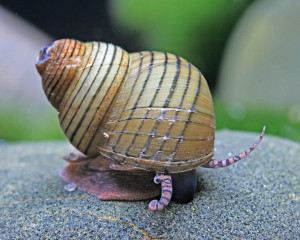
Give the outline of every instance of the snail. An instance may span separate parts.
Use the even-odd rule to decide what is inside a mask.
[[[192,200],[196,191],[197,181],[196,170],[198,166],[209,168],[226,167],[242,159],[254,150],[263,137],[265,130],[265,126],[257,141],[249,149],[229,159],[219,160],[212,159],[214,153],[215,121],[212,97],[207,82],[199,70],[185,59],[170,53],[147,51],[128,53],[118,46],[101,42],[89,42],[85,43],[71,39],[61,39],[43,47],[36,61],[36,68],[42,78],[43,89],[49,101],[58,112],[60,124],[70,143],[80,152],[67,155],[64,159],[71,163],[61,170],[61,175],[66,181],[75,183],[78,188],[94,195],[103,200],[131,200],[150,199],[161,195],[159,200],[152,200],[148,206],[151,211],[162,210],[168,205],[171,199],[180,202],[188,202]]]

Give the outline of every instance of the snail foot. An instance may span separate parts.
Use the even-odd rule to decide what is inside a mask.
[[[160,187],[152,182],[155,173],[147,171],[134,169],[122,165],[116,170],[111,168],[112,160],[100,155],[92,158],[84,157],[80,154],[71,155],[67,155],[66,158],[69,164],[61,170],[60,174],[63,179],[69,183],[74,183],[78,189],[93,195],[102,200],[144,200],[153,198],[159,196],[160,192]],[[70,159],[77,158],[71,162]]]
[[[149,205],[149,209],[152,211],[159,211],[165,208],[169,203],[172,197],[173,189],[171,176],[167,175],[157,175],[156,177],[155,175],[154,182],[157,184],[161,183],[161,197],[159,201],[155,200],[152,200]]]

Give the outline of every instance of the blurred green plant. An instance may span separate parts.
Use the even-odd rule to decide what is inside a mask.
[[[214,96],[216,96],[214,89],[219,70],[219,66],[224,52],[224,48],[234,26],[243,12],[253,1],[241,1],[197,0],[183,1],[177,0],[167,1],[151,0],[153,1],[135,0],[115,0],[111,2],[111,13],[112,19],[125,36],[136,36],[136,42],[143,46],[141,49],[148,49],[169,52],[177,54],[187,59],[200,69],[206,78]],[[245,106],[234,104],[229,106],[215,98],[215,111],[217,124],[216,125],[217,129],[227,128],[236,130],[255,131],[260,132],[263,125],[267,125],[267,133],[289,138],[296,141],[300,141],[300,124],[296,121],[292,121],[289,117],[288,109],[273,109],[269,108]]]
[[[49,112],[49,116],[42,116],[39,118],[31,118],[22,112],[12,108],[12,110],[1,111],[0,120],[0,139],[7,141],[14,141],[27,140],[34,141],[41,140],[60,139],[64,139],[65,137],[59,125],[58,119],[55,110]]]
[[[292,119],[288,110],[279,110],[260,107],[253,107],[238,105],[232,106],[225,105],[218,98],[214,98],[214,106],[216,122],[216,130],[224,129],[224,128],[237,130],[259,132],[261,131],[263,126],[266,126],[266,134],[270,134],[275,135],[286,138],[296,141],[300,141],[300,129],[299,118],[297,122]]]
[[[215,86],[213,80],[217,78],[219,66],[225,45],[233,27],[244,10],[253,1],[215,0],[191,0],[187,1],[173,0],[160,1],[156,0],[149,1],[141,0],[112,0],[110,4],[110,10],[113,21],[125,39],[135,36],[136,40],[132,43],[131,50],[154,50],[175,53],[187,59],[200,69],[208,81],[209,87]],[[237,104],[227,105],[213,95],[217,130],[225,128],[239,130],[260,132],[263,125],[267,127],[267,133],[289,138],[295,141],[300,141],[300,129],[299,118],[294,121],[288,109],[284,110],[245,106]],[[2,111],[0,117],[0,138],[11,141],[26,140],[65,139],[64,135],[59,125],[54,108],[50,115],[34,120],[27,118],[18,110]]]
[[[110,2],[111,16],[112,20],[117,27],[115,27],[123,36],[131,39],[135,35],[135,40],[132,44],[138,44],[140,49],[135,46],[128,50],[154,50],[174,53],[187,59],[195,65],[199,67],[208,80],[211,88],[214,88],[220,62],[225,44],[236,21],[252,0],[239,1],[229,0],[191,0],[187,1],[177,0],[153,0],[149,1],[143,0],[114,0]]]

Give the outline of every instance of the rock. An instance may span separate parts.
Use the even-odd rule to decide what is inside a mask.
[[[68,143],[63,141],[34,143],[26,142],[0,144],[0,239],[153,239],[275,239],[299,239],[299,175],[300,171],[299,166],[300,144],[277,137],[265,136],[261,143],[252,154],[240,162],[227,168],[214,170],[198,168],[198,189],[195,199],[189,204],[180,204],[173,202],[162,212],[153,213],[148,210],[149,201],[124,202],[118,201],[101,201],[94,197],[78,190],[69,192],[63,189],[66,183],[59,177],[59,171],[66,163],[59,158],[64,155],[74,150]],[[225,158],[232,154],[238,153],[246,149],[258,138],[258,134],[241,132],[223,131],[216,133],[216,158]]]

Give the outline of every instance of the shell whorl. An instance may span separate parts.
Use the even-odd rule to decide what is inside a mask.
[[[38,71],[42,77],[42,82],[43,88],[47,97],[50,102],[55,108],[59,110],[61,102],[66,90],[68,89],[71,83],[85,53],[86,48],[84,44],[80,42],[75,40],[66,39],[56,41],[52,44],[46,45],[41,49],[40,54],[36,62],[36,66]]]
[[[58,111],[60,123],[64,132],[72,144],[82,152],[88,155],[95,155],[99,152],[103,155],[119,162],[133,167],[160,172],[180,172],[187,171],[207,162],[212,158],[214,151],[214,144],[215,122],[212,98],[206,80],[198,69],[184,59],[173,54],[157,52],[141,52],[129,54],[121,48],[114,45],[100,42],[92,42],[84,43],[74,40],[64,39],[55,42],[42,48],[40,55],[36,62],[36,66],[41,76],[44,90],[49,100]]]
[[[130,54],[130,65],[124,86],[103,131],[110,137],[103,137],[99,146],[100,153],[121,163],[134,167],[161,172],[180,172],[192,169],[210,160],[214,152],[214,141],[215,123],[212,98],[206,81],[200,71],[184,59],[173,54],[157,52],[141,52]]]
[[[97,154],[98,136],[106,122],[119,93],[127,71],[129,59],[128,53],[116,45],[99,42],[93,42],[83,43],[76,40],[62,39],[44,47],[41,51],[40,56],[37,60],[36,65],[39,72],[42,77],[42,82],[45,93],[52,105],[57,109],[61,126],[65,134],[72,144],[83,153],[91,156]]]

